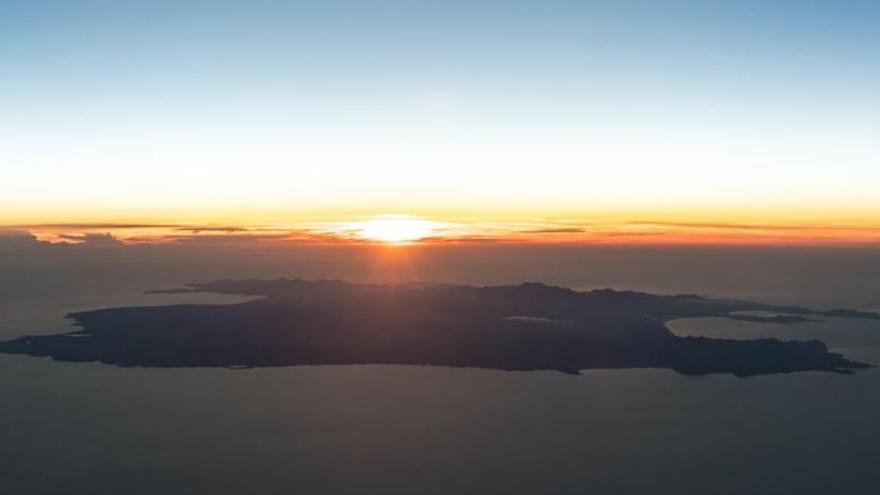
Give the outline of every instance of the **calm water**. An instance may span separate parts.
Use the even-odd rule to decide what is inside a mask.
[[[807,373],[739,379],[731,376],[685,377],[663,370],[590,371],[579,377],[544,371],[527,373],[397,366],[336,366],[243,370],[201,369],[124,369],[95,364],[71,364],[18,356],[0,356],[0,440],[0,493],[17,494],[344,494],[350,493],[509,494],[790,494],[876,494],[880,481],[880,393],[880,370],[851,374]],[[162,304],[181,301],[226,303],[240,298],[213,296],[147,296],[128,286],[119,290],[57,293],[15,301],[7,298],[0,319],[0,337],[64,330],[67,311],[122,304]],[[880,364],[880,324],[845,319],[796,325],[770,325],[705,318],[672,322],[677,333],[733,337],[820,338],[849,356]]]

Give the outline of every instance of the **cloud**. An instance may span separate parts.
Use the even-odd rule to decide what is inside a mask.
[[[0,249],[8,250],[9,249],[26,249],[38,246],[45,243],[40,242],[36,237],[26,230],[9,229],[7,230],[0,230]]]
[[[230,230],[214,229],[207,232],[220,232],[204,234],[197,232],[185,235],[165,234],[154,236],[136,236],[125,239],[131,243],[166,243],[189,244],[220,244],[231,243],[240,244],[250,242],[263,242],[267,241],[276,242],[309,243],[315,242],[332,243],[349,243],[354,241],[350,238],[333,233],[317,232],[309,229],[289,230],[284,231],[267,229],[263,230],[237,229]]]
[[[161,240],[179,243],[198,244],[244,243],[245,242],[254,242],[270,240],[282,240],[290,238],[289,234],[207,234],[205,235],[186,235],[176,236],[174,235],[162,236]]]
[[[115,247],[124,246],[123,243],[111,234],[107,233],[85,233],[83,234],[62,234],[57,237],[60,239],[91,247]]]

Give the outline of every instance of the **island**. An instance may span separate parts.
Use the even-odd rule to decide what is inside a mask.
[[[68,315],[81,329],[57,335],[29,335],[0,343],[0,353],[46,356],[60,361],[104,363],[121,366],[156,367],[215,367],[238,368],[304,365],[390,364],[472,367],[514,371],[553,370],[574,374],[594,368],[665,368],[689,375],[725,373],[743,376],[813,370],[847,372],[870,366],[833,353],[820,341],[742,340],[676,336],[664,324],[678,318],[716,316],[743,319],[737,312],[764,311],[785,315],[793,322],[814,316],[880,319],[880,315],[852,310],[813,311],[795,306],[776,306],[737,300],[710,299],[695,295],[659,295],[610,289],[579,291],[537,283],[504,286],[426,285],[422,284],[386,285],[324,280],[275,280],[227,280],[197,284],[161,292],[202,292],[259,296],[250,301],[232,304],[109,308]]]

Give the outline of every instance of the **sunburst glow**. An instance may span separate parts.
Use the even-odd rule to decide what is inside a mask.
[[[368,240],[389,243],[403,243],[416,241],[428,237],[437,230],[437,224],[432,221],[404,215],[388,215],[357,223],[353,227],[359,237]]]

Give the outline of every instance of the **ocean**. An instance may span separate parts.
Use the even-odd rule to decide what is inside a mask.
[[[237,370],[121,368],[93,363],[62,363],[40,358],[0,355],[0,493],[14,495],[77,493],[98,495],[257,494],[322,494],[375,493],[392,494],[717,494],[875,494],[880,478],[875,462],[880,456],[880,370],[872,369],[850,375],[814,372],[739,378],[727,375],[695,377],[654,369],[590,370],[577,377],[554,372],[515,372],[411,366],[327,366]],[[78,288],[68,275],[53,285],[49,266],[31,278],[19,276],[2,290],[0,338],[71,330],[66,312],[118,305],[233,302],[244,298],[212,295],[145,295],[141,291],[177,285],[186,274],[142,279],[110,276]],[[844,319],[783,325],[700,318],[670,322],[676,334],[736,338],[820,339],[850,358],[880,364],[880,322]],[[755,283],[754,299],[775,302],[827,301],[863,309],[875,307],[858,280],[847,298],[844,282],[817,284],[800,293],[767,289],[768,283]],[[744,297],[751,292],[741,280],[727,288],[717,279],[713,285],[690,284],[687,292]],[[653,279],[643,289],[679,293],[684,281]],[[594,287],[604,282],[588,276],[579,283],[564,266],[556,272],[569,286]],[[631,280],[621,288],[639,289],[639,282]]]

